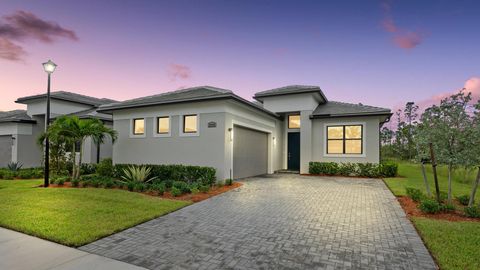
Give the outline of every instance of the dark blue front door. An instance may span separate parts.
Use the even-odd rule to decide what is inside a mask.
[[[300,167],[300,135],[299,131],[294,133],[288,133],[288,170],[290,170],[299,171]]]

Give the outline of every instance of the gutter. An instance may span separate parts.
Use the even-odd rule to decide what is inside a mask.
[[[389,112],[387,113],[374,113],[354,114],[344,114],[338,115],[332,114],[314,115],[310,115],[309,118],[312,119],[318,119],[333,118],[352,117],[356,117],[375,116],[388,116],[388,120],[393,114]],[[384,122],[389,122],[387,121],[386,121]]]

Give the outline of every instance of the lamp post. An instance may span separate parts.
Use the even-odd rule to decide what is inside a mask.
[[[54,71],[57,65],[49,59],[48,61],[42,64],[45,72],[48,74],[47,91],[47,102],[46,106],[45,127],[45,132],[47,132],[50,121],[50,83],[51,75]],[[49,140],[47,135],[45,142],[45,156],[44,177],[44,187],[48,187],[49,185]]]

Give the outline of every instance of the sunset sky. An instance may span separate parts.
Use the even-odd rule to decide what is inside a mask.
[[[480,1],[221,1],[19,1],[1,0],[0,5],[0,111],[24,107],[13,102],[19,97],[46,92],[46,76],[40,64],[51,58],[58,66],[52,82],[53,90],[63,90],[94,96],[123,100],[192,86],[207,85],[230,89],[248,100],[257,91],[293,84],[319,85],[329,99],[394,108],[407,101],[415,101],[426,104],[466,86],[478,98],[480,94]]]

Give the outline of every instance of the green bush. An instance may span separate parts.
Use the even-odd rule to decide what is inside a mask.
[[[164,183],[166,188],[169,189],[173,186],[173,182],[175,181],[172,180],[166,180],[161,183]]]
[[[103,181],[103,186],[106,188],[113,188],[115,186],[115,182],[112,179],[108,178]]]
[[[80,167],[80,174],[92,174],[96,173],[96,164],[86,163],[82,163]]]
[[[127,189],[130,191],[134,191],[136,183],[134,182],[128,182],[127,184],[126,182]]]
[[[346,163],[324,162],[309,162],[309,174],[328,175],[357,176],[374,178],[385,177],[393,177],[397,175],[398,171],[398,165],[394,163],[390,162],[383,163],[379,164],[369,163]]]
[[[441,207],[441,209],[439,210],[448,212],[455,211],[456,208],[454,204],[450,204],[446,203],[447,204],[442,204]]]
[[[462,205],[467,206],[469,204],[470,196],[468,195],[460,195],[462,196],[457,196],[456,198],[458,202]]]
[[[33,177],[33,172],[34,171],[26,169],[28,170],[21,170],[17,173],[17,177],[20,179],[32,179]]]
[[[159,196],[163,195],[166,189],[165,184],[163,183],[156,183],[150,186],[150,190],[158,193]]]
[[[442,209],[440,204],[436,201],[432,199],[425,199],[423,200],[422,200],[419,206],[420,210],[424,213],[433,214],[440,212]]]
[[[89,182],[87,181],[82,180],[81,182],[80,180],[81,186],[81,187],[85,188],[89,186]]]
[[[171,189],[171,192],[172,196],[176,197],[181,195],[183,194],[181,190],[182,189],[176,188],[174,185]]]
[[[209,167],[196,166],[178,165],[152,165],[148,164],[145,166],[151,167],[151,176],[156,178],[155,182],[159,182],[167,180],[180,181],[188,183],[197,182],[210,185],[214,184],[216,180],[216,169]],[[114,177],[120,178],[123,174],[123,169],[127,168],[130,164],[115,164],[113,171]]]
[[[134,191],[138,192],[142,192],[146,190],[146,185],[144,183],[140,182],[133,182],[135,183],[134,186]]]
[[[101,186],[102,182],[97,179],[92,179],[94,180],[90,180],[90,185],[93,187],[97,188]]]
[[[71,183],[72,187],[78,187],[80,182],[81,181],[77,179],[73,179],[72,181],[71,179]]]
[[[464,210],[466,216],[472,218],[480,218],[480,208],[476,206],[471,206],[473,207],[465,207]]]
[[[206,185],[200,185],[199,187],[199,191],[203,193],[207,193],[210,189],[210,186]]]
[[[101,162],[97,164],[96,171],[100,176],[112,177],[113,175],[114,169],[111,158],[106,158],[102,160],[101,161]]]
[[[188,184],[186,182],[178,181],[174,181],[172,186],[172,190],[174,188],[178,189],[183,193],[188,193],[190,192],[190,188]]]
[[[410,197],[413,201],[418,202],[419,202],[425,198],[425,196],[421,190],[414,188],[407,187],[406,189],[406,193],[408,197]]]
[[[58,178],[55,182],[57,185],[62,186],[63,186],[65,182],[65,178]]]
[[[233,180],[230,178],[229,178],[225,180],[225,184],[229,186],[231,186],[233,184]]]
[[[7,180],[13,180],[15,178],[16,174],[13,172],[8,170],[4,170],[2,173],[2,179]]]

